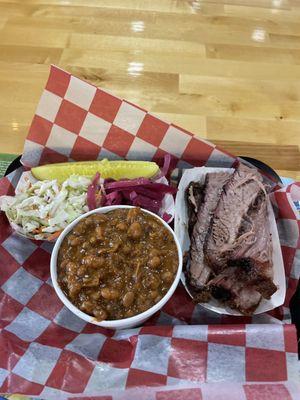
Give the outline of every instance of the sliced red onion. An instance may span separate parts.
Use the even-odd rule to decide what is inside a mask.
[[[120,189],[119,190],[130,188],[137,186],[149,184],[153,183],[147,178],[138,178],[136,179],[128,180],[124,180],[112,182],[106,184],[105,187],[106,190],[112,189],[116,190]]]
[[[172,157],[171,156],[169,153],[166,153],[164,157],[164,163],[162,168],[158,174],[155,178],[155,181],[159,179],[164,176],[167,176],[169,171]]]
[[[167,193],[174,194],[177,192],[177,188],[161,183],[152,183],[150,184],[146,184],[144,187],[148,189],[150,189],[154,191],[158,191],[161,193]]]
[[[162,201],[165,195],[165,194],[156,190],[153,190],[147,187],[136,187],[135,189],[136,193],[137,193],[155,200],[159,200]]]
[[[113,191],[134,191],[138,192],[139,190],[143,191],[144,189],[153,191],[152,192],[152,197],[154,196],[154,192],[159,192],[157,193],[163,194],[167,193],[174,194],[177,192],[177,189],[171,186],[161,183],[152,182],[146,183],[142,185],[137,185],[133,184],[129,185],[129,182],[125,182],[122,181],[118,182],[113,182],[120,185],[112,188],[111,189],[110,185],[105,186],[105,190],[108,194],[109,193]],[[122,183],[127,183],[123,187]]]
[[[91,184],[96,187],[97,187],[97,186],[99,182],[100,176],[100,174],[101,173],[97,172],[92,180],[92,183]]]
[[[157,182],[158,177],[155,178],[155,181],[143,177],[129,180],[130,179],[124,179],[120,181],[116,181],[109,179],[102,180],[101,185],[99,184],[100,174],[97,173],[88,188],[87,193],[87,203],[90,210],[103,206],[126,204],[141,207],[158,214],[162,206],[162,202],[167,194],[174,195],[177,191],[177,189],[164,183]],[[171,156],[166,154],[163,167],[160,173],[161,178],[165,176],[168,172],[170,167]],[[163,219],[168,222],[172,217],[167,213],[163,213]],[[168,181],[164,178],[162,179],[166,181]]]
[[[168,222],[170,220],[172,216],[170,215],[171,214],[165,213],[162,215],[162,219],[166,222]]]
[[[97,208],[96,194],[97,192],[98,184],[100,177],[100,176],[99,172],[97,172],[92,180],[91,184],[88,186],[87,193],[87,203],[89,210],[93,210],[93,209]]]
[[[122,194],[119,192],[116,191],[106,195],[106,198],[105,205],[118,205],[122,204]]]
[[[161,206],[161,202],[159,201],[153,200],[141,195],[137,195],[132,201],[133,205],[139,206],[155,213],[159,213],[157,212],[159,211]]]
[[[129,195],[129,199],[132,201],[134,201],[137,197],[138,196],[136,192],[134,191],[132,191]]]
[[[96,200],[95,196],[96,194],[96,190],[95,186],[91,185],[90,184],[87,190],[87,203],[89,210],[92,210],[96,208]]]

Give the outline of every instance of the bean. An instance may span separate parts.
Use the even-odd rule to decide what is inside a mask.
[[[82,248],[86,250],[89,248],[90,248],[90,243],[87,241],[86,241],[82,244]]]
[[[97,239],[99,240],[103,240],[105,239],[104,232],[104,228],[101,226],[97,226],[95,229],[95,234]]]
[[[145,300],[144,302],[139,305],[139,307],[138,307],[141,312],[145,311],[151,307],[151,302],[149,300]]]
[[[134,292],[130,291],[128,292],[123,296],[123,300],[122,301],[125,308],[126,306],[126,308],[131,306],[134,300]]]
[[[154,291],[150,291],[149,296],[153,299],[155,299],[158,295],[158,291],[156,290],[152,290]]]
[[[115,319],[122,319],[124,315],[122,311],[123,310],[116,310],[115,315]]]
[[[79,292],[81,288],[81,286],[78,282],[74,281],[73,282],[69,280],[68,282],[68,286],[69,294],[71,298],[71,299],[76,297]]]
[[[127,220],[128,222],[132,222],[140,213],[140,209],[138,208],[132,208],[130,209],[129,210],[127,216]]]
[[[94,305],[94,303],[88,300],[86,300],[81,303],[80,308],[83,311],[85,311],[89,313],[93,311]]]
[[[83,284],[81,284],[85,287],[92,287],[97,286],[99,285],[100,275],[98,274],[94,274],[90,276],[91,275],[85,274],[82,280]]]
[[[161,263],[161,258],[157,256],[155,256],[149,260],[149,263],[150,267],[155,269],[159,267]]]
[[[93,217],[93,221],[97,223],[102,223],[108,221],[108,217],[104,214],[94,214]]]
[[[106,319],[107,317],[107,312],[101,308],[99,307],[98,307],[93,310],[93,314],[98,321],[102,321]]]
[[[85,219],[85,223],[88,227],[89,226],[94,224],[94,220],[92,216],[90,216]]]
[[[113,304],[110,303],[106,305],[106,310],[110,313],[112,313],[114,309],[114,308]]]
[[[138,308],[140,312],[142,312],[146,311],[147,307],[143,302],[142,304],[140,304]]]
[[[86,266],[82,265],[79,267],[78,267],[77,271],[77,275],[79,276],[83,276],[86,272]]]
[[[123,247],[123,249],[122,249],[124,254],[128,254],[132,251],[131,247],[127,244],[126,243]]]
[[[76,271],[78,267],[74,262],[70,261],[69,261],[66,266],[66,269],[67,273],[72,273]]]
[[[157,303],[161,300],[162,296],[160,295],[156,297],[154,301],[156,302],[154,303]]]
[[[101,295],[99,291],[92,291],[89,295],[89,297],[93,300],[99,300],[99,299]]]
[[[74,246],[78,246],[80,244],[81,240],[81,238],[76,236],[70,235],[72,236],[69,236],[68,240],[68,244],[73,247]]]
[[[151,249],[149,253],[149,257],[152,258],[156,256],[160,256],[161,254],[159,250],[154,248],[155,249]]]
[[[152,229],[157,229],[158,228],[158,224],[154,221],[150,221],[149,224],[150,225]]]
[[[110,288],[106,287],[101,289],[101,293],[102,297],[108,300],[114,300],[118,298],[119,298],[120,294],[119,291],[113,288]]]
[[[143,303],[144,299],[141,294],[138,293],[137,296],[136,302],[135,302],[137,306],[138,307]]]
[[[128,230],[128,234],[131,238],[135,239],[139,239],[142,235],[142,228],[139,222],[133,222],[129,228]]]
[[[105,258],[103,257],[98,257],[94,256],[93,259],[93,260],[90,266],[93,268],[96,268],[103,267],[105,263]]]
[[[82,264],[89,266],[91,266],[93,264],[94,258],[93,256],[89,255],[88,255],[82,258]]]
[[[96,243],[97,242],[97,238],[95,236],[91,236],[89,241],[92,245]]]
[[[165,292],[166,294],[168,290],[168,287],[164,286],[161,288],[161,292],[164,296]]]
[[[84,233],[85,229],[85,223],[83,222],[81,222],[77,224],[73,230],[73,232],[76,236],[77,235]]]
[[[68,259],[65,259],[61,261],[60,266],[62,269],[65,268],[69,261]]]
[[[163,273],[162,276],[163,281],[167,282],[168,283],[172,281],[173,279],[173,274],[171,272],[167,271]]]
[[[122,289],[124,284],[122,280],[118,278],[114,281],[114,287],[118,289]]]
[[[178,260],[176,257],[176,262],[173,262],[172,265],[172,269],[174,273],[176,273],[178,269]]]
[[[120,222],[120,223],[116,225],[116,228],[121,231],[126,231],[128,227],[124,222]]]
[[[134,315],[134,311],[131,309],[129,309],[125,311],[125,317],[130,317]]]
[[[150,279],[150,288],[154,290],[158,288],[160,284],[159,279],[154,276],[151,276]]]

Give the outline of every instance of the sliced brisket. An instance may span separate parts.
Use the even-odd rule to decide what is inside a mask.
[[[246,315],[251,315],[257,307],[261,299],[261,294],[252,287],[239,280],[236,274],[236,268],[230,266],[207,284],[210,288],[213,296],[217,299],[229,305],[230,307],[238,310],[242,313]]]
[[[273,282],[272,244],[268,214],[268,196],[262,195],[253,207],[251,207],[245,219],[246,223],[244,226],[242,234],[237,238],[237,243],[236,247],[232,253],[228,264],[236,267],[238,279],[256,289],[265,298],[269,299],[277,289]]]
[[[241,163],[225,186],[219,202],[215,211],[214,216],[206,241],[205,248],[206,257],[208,263],[216,274],[222,272],[227,266],[228,261],[237,244],[236,242],[239,234],[243,228],[243,221],[249,210],[261,193],[265,194],[265,191],[260,174],[255,170],[243,165]]]
[[[219,173],[211,173],[207,174],[205,179],[203,200],[197,213],[196,222],[194,225],[191,237],[189,278],[189,282],[194,288],[201,289],[207,282],[211,273],[211,269],[206,263],[204,255],[204,244],[208,229],[210,225],[213,214],[216,208],[222,192],[223,187],[230,178],[230,174],[226,172]]]
[[[190,208],[194,213],[191,220],[193,228],[190,237],[191,241],[190,254],[189,282],[195,293],[194,300],[201,302],[209,301],[211,295],[235,309],[246,315],[251,315],[257,307],[262,297],[269,299],[277,289],[273,281],[272,244],[268,214],[269,200],[261,176],[256,170],[240,164],[234,174],[224,173],[215,173],[207,174],[204,186],[201,190],[200,202],[195,201],[194,189],[195,181],[188,189],[190,196]]]
[[[188,220],[189,222],[188,227],[189,235],[191,236],[193,229],[194,226],[197,220],[197,214],[201,204],[203,200],[204,195],[203,191],[204,187],[200,182],[191,182],[188,186],[185,193],[186,197],[188,214]]]

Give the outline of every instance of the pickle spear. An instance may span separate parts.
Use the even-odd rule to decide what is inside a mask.
[[[92,161],[74,162],[50,164],[45,165],[32,168],[31,171],[34,177],[39,180],[51,180],[56,179],[60,184],[72,175],[77,175],[90,177],[94,176],[98,171],[102,178],[111,178],[116,180],[125,179],[134,179],[140,177],[151,178],[158,172],[159,168],[155,162],[143,161],[126,161],[122,160],[110,161],[106,159],[99,161]]]

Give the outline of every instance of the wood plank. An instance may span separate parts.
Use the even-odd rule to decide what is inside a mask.
[[[174,123],[224,147],[236,154],[243,154],[262,159],[285,175],[299,177],[300,169],[300,0],[188,0],[184,1],[164,0],[27,0],[22,2],[17,0],[0,0],[0,142],[2,151],[21,152],[31,119],[48,76],[50,63],[54,63],[75,75],[145,108],[163,119]]]
[[[15,45],[23,46],[22,45],[59,48],[64,48],[67,44],[68,38],[68,34],[59,30],[51,29],[34,29],[34,30],[29,27],[20,27],[10,26],[9,26],[8,22],[0,32],[0,43],[3,44],[16,46]]]
[[[291,49],[287,48],[286,49],[255,47],[235,45],[207,44],[206,47],[206,55],[208,58],[219,59],[232,60],[236,61],[261,62],[271,64],[300,64],[300,50]]]
[[[214,140],[214,143],[223,148],[229,152],[241,156],[246,156],[255,158],[262,161],[267,164],[274,169],[285,170],[289,170],[296,171],[299,169],[300,161],[300,152],[298,146],[284,145],[276,145],[260,143],[253,143],[232,141],[218,140]]]
[[[62,53],[62,49],[58,48],[38,47],[23,45],[25,46],[0,45],[0,61],[3,61],[11,63],[20,63],[47,64],[45,65],[54,64],[58,64],[60,60]]]
[[[207,136],[211,140],[229,140],[233,138],[238,141],[242,141],[246,138],[247,142],[256,143],[261,143],[259,142],[274,144],[272,145],[280,144],[300,146],[300,121],[288,121],[281,119],[270,120],[260,119],[233,118],[217,117],[208,117],[206,122],[207,128]]]

